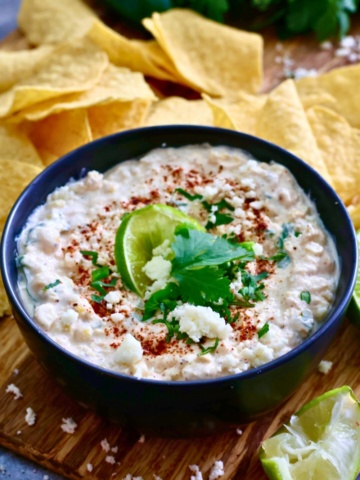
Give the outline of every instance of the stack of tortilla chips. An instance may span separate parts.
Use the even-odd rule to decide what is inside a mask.
[[[211,125],[233,129],[256,135],[286,148],[310,164],[332,184],[348,206],[356,227],[360,227],[360,196],[356,194],[359,171],[356,167],[357,154],[360,150],[360,116],[354,105],[360,105],[360,91],[357,87],[360,65],[338,69],[318,77],[305,78],[296,82],[288,79],[268,94],[259,94],[263,78],[262,62],[263,44],[261,36],[212,22],[189,10],[175,9],[162,14],[155,13],[143,21],[144,26],[153,36],[153,40],[131,40],[109,28],[80,0],[23,0],[18,19],[20,28],[31,48],[23,51],[0,51],[0,180],[1,184],[0,235],[10,208],[23,189],[43,168],[70,151],[94,139],[120,131],[146,125],[183,124]],[[182,97],[160,98],[149,85],[148,79],[156,79],[187,87],[198,94],[198,99],[192,101]],[[0,284],[0,316],[10,312],[5,294]]]

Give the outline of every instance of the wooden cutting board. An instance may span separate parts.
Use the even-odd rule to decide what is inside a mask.
[[[198,465],[203,475],[204,480],[208,478],[211,467],[216,460],[223,460],[225,473],[221,480],[266,480],[258,459],[258,449],[261,441],[269,436],[301,406],[314,397],[330,389],[347,384],[352,387],[356,395],[360,398],[360,332],[346,320],[325,358],[335,363],[329,374],[324,375],[316,371],[308,379],[280,408],[258,421],[248,425],[239,426],[242,434],[235,430],[215,437],[186,440],[151,438],[141,438],[138,433],[124,430],[89,412],[67,397],[49,375],[44,372],[25,346],[15,322],[12,318],[0,319],[0,444],[70,479],[121,480],[128,474],[152,480],[156,474],[163,480],[181,480],[190,479],[191,473],[189,465]],[[325,71],[345,63],[344,59],[334,58],[333,52],[319,48],[315,41],[305,38],[299,38],[284,43],[284,48],[280,53],[276,46],[278,41],[272,31],[265,34],[265,77],[263,90],[268,91],[283,80],[283,63],[277,63],[276,57],[287,55],[294,59],[294,67],[314,68]],[[15,31],[0,46],[9,49],[24,48],[24,39]],[[65,433],[61,428],[62,419],[70,417],[78,424],[74,434]],[[27,407],[32,407],[37,416],[35,426],[30,426],[24,421]],[[5,390],[9,384],[16,384],[23,396],[17,400]],[[105,438],[113,451],[106,452],[100,444]],[[360,19],[356,20],[352,33],[360,34]],[[90,463],[92,471],[87,468]]]

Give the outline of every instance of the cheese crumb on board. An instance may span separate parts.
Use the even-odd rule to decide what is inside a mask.
[[[61,428],[65,433],[72,434],[74,433],[77,427],[77,425],[75,421],[70,417],[68,418],[63,418],[62,421],[63,422],[61,426]]]
[[[106,455],[105,461],[110,464],[112,464],[112,465],[116,463],[116,461],[114,457],[115,456],[109,455],[107,457]]]
[[[215,462],[211,468],[209,476],[209,480],[215,480],[224,475],[224,466],[222,461],[220,460],[216,461]]]
[[[318,371],[323,374],[325,375],[329,373],[333,365],[333,362],[331,361],[322,360],[319,364],[318,367]]]
[[[138,441],[138,443],[144,443],[145,441],[145,435],[141,435]]]
[[[93,465],[90,463],[88,463],[87,466],[87,470],[88,472],[92,472],[93,468]]]
[[[111,447],[110,446],[110,445],[107,439],[106,438],[104,439],[100,442],[100,444],[102,448],[105,452],[109,452]]]
[[[26,410],[25,420],[26,422],[29,426],[33,426],[36,422],[36,415],[32,408],[30,407],[29,406]]]
[[[203,480],[203,477],[201,472],[198,466],[199,465],[189,465],[189,469],[195,474],[193,475],[191,475],[190,480]]]
[[[5,392],[7,393],[11,393],[14,395],[14,399],[17,400],[23,396],[19,388],[14,384],[9,384],[6,389]]]

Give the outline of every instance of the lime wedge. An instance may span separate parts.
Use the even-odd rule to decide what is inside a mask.
[[[360,467],[360,405],[349,386],[343,386],[319,396],[305,405],[282,427],[270,438],[263,442],[260,455],[261,463],[270,480],[352,480],[356,478]]]
[[[357,275],[357,279],[354,291],[348,308],[347,315],[351,322],[360,328],[360,262],[359,262]],[[357,240],[359,257],[360,259],[360,229],[357,232]]]
[[[172,241],[176,227],[181,224],[185,224],[189,228],[203,230],[205,228],[193,218],[170,206],[159,204],[153,204],[135,211],[125,216],[121,223],[116,235],[115,244],[115,258],[118,271],[127,287],[141,296],[144,295],[147,286],[151,285],[152,281],[148,278],[142,270],[145,265],[153,256],[153,249],[163,244],[165,240]]]

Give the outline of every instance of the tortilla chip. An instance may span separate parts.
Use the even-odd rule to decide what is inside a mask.
[[[332,183],[332,179],[319,150],[315,138],[300,100],[293,80],[290,79],[282,83],[269,94],[258,118],[255,134],[288,150],[305,161],[321,174],[329,183]]]
[[[349,214],[351,218],[353,223],[356,230],[360,229],[360,203],[359,203],[355,205],[349,205],[347,208]]]
[[[20,128],[14,125],[9,125],[1,122],[0,127],[0,159],[3,158],[11,160],[17,163],[24,162],[39,167],[43,167],[42,161],[33,145],[25,133],[22,132]]]
[[[10,89],[0,94],[0,117],[4,117],[42,101],[69,93],[84,91],[94,86],[99,80],[108,64],[108,59],[105,53],[101,51],[89,42],[82,41],[69,44],[58,46],[47,59],[48,61],[37,71],[32,75],[25,79],[18,82]]]
[[[266,101],[266,96],[262,95],[256,96],[242,92],[236,100],[222,99],[214,99],[204,94],[202,98],[207,102],[213,113],[213,122],[214,126],[236,130],[245,133],[255,135],[258,118],[263,107]]]
[[[104,105],[95,106],[88,109],[88,116],[93,138],[96,139],[128,129],[136,128],[143,125],[144,119],[148,112],[150,106],[150,102],[145,100],[138,100],[131,102],[115,102]]]
[[[234,97],[241,90],[253,93],[259,90],[262,82],[262,57],[263,41],[260,35],[246,32],[208,20],[192,11],[184,9],[172,9],[161,14],[154,13],[151,18],[143,19],[143,24],[153,35],[174,64],[183,83],[198,91],[210,94],[208,95]]]
[[[207,125],[209,126],[213,126],[212,114],[211,110],[203,100],[187,100],[181,97],[169,97],[153,104],[147,118],[146,119],[145,124],[149,126],[154,125],[181,124]]]
[[[15,160],[11,156],[7,159],[0,154],[0,183],[1,187],[0,192],[0,237],[1,235],[8,215],[14,203],[23,190],[31,181],[36,176],[41,172],[42,168]],[[11,311],[4,288],[2,279],[0,274],[0,317],[11,313]],[[0,148],[2,142],[0,140]]]
[[[322,96],[317,103],[322,106],[329,107],[346,119],[352,127],[360,128],[360,114],[357,106],[360,105],[360,91],[359,87],[360,71],[360,64],[338,68],[317,77],[309,77],[301,79],[295,83],[301,99],[305,104],[309,104],[309,96],[314,101],[317,95]],[[328,97],[324,99],[324,94]]]
[[[20,29],[26,36],[29,42],[34,45],[47,44],[53,44],[70,41],[70,40],[83,37],[90,28],[93,20],[97,18],[94,12],[82,2],[78,0],[22,0],[18,16],[18,24]]]
[[[0,91],[6,90],[12,87],[16,83],[34,74],[47,59],[54,49],[50,46],[43,46],[38,48],[30,50],[10,51],[0,51]]]
[[[37,149],[45,165],[49,165],[54,161],[73,150],[91,141],[92,137],[89,125],[87,113],[85,109],[65,111],[64,112],[47,117],[44,119],[27,125],[29,136]]]
[[[308,110],[307,115],[317,141],[320,151],[333,180],[334,188],[345,203],[352,203],[354,198],[360,193],[360,170],[359,166],[360,150],[360,130],[351,127],[345,118],[327,108],[318,106]]]
[[[55,114],[65,110],[71,110],[90,107],[98,104],[102,104],[117,101],[131,101],[137,99],[155,100],[156,98],[151,89],[145,81],[143,75],[137,72],[133,72],[126,68],[119,67],[109,64],[98,83],[92,88],[84,92],[69,95],[45,101],[23,110],[11,118],[11,121],[19,122],[25,119],[32,121],[40,120],[52,114]]]
[[[177,82],[178,78],[176,71],[170,60],[155,41],[130,40],[105,25],[99,21],[94,21],[87,37],[106,52],[111,62],[119,66],[123,66],[135,71],[138,71],[155,78]]]

